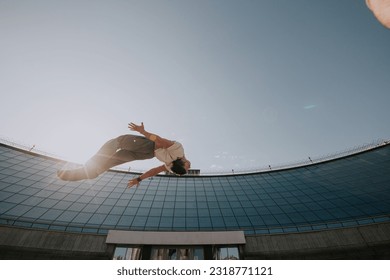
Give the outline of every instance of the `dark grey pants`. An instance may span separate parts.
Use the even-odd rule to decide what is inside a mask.
[[[106,142],[92,158],[88,160],[84,167],[79,169],[60,171],[57,174],[61,179],[69,181],[75,181],[85,179],[91,179],[95,178],[109,169],[118,165],[136,160],[142,160],[149,159],[154,157],[155,143],[152,141],[142,136],[128,135],[123,135]]]

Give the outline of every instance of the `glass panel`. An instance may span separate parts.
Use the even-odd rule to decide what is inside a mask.
[[[177,258],[177,249],[167,249],[168,253],[168,260],[176,260]]]
[[[128,248],[126,256],[127,261],[128,260],[137,260],[141,259],[141,248]]]
[[[221,260],[240,260],[238,247],[218,247],[220,248],[216,248],[216,250],[214,254],[214,259]]]
[[[114,254],[113,260],[137,260],[141,259],[141,248],[133,247],[116,247]]]
[[[218,251],[218,258],[219,260],[223,260],[227,259],[228,253],[228,252],[227,248],[219,248]]]
[[[204,252],[203,248],[194,248],[193,256],[193,260],[204,260]]]
[[[117,247],[114,253],[113,261],[114,260],[124,260],[126,257],[127,248],[121,247]]]
[[[165,251],[166,253],[166,249],[162,249],[154,248],[152,250],[151,256],[151,260],[165,260],[166,258],[164,256]]]

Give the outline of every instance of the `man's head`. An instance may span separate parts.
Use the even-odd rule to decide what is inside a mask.
[[[191,166],[191,162],[184,158],[180,158],[172,162],[171,170],[176,174],[179,175],[183,175],[187,173]]]

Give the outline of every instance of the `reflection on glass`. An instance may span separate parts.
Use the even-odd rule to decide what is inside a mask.
[[[127,248],[123,247],[117,247],[114,253],[114,255],[113,259],[116,260],[124,260],[126,255]]]
[[[113,260],[137,260],[141,259],[141,248],[131,247],[116,247],[114,254]]]
[[[220,248],[216,248],[216,250],[214,254],[214,259],[221,260],[240,260],[238,247],[218,247]]]
[[[155,247],[153,248],[152,249],[151,256],[151,260],[203,260],[204,258],[204,254],[203,249],[202,247],[178,248],[167,248]]]
[[[196,260],[204,260],[204,252],[203,248],[195,248],[193,251],[193,259]]]
[[[171,260],[176,260],[177,256],[177,250],[175,249],[168,249],[168,259]]]

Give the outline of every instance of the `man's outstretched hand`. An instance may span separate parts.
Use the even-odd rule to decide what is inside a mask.
[[[128,124],[128,128],[133,131],[136,131],[142,134],[142,132],[144,132],[145,131],[143,122],[141,122],[141,125],[137,125],[133,123]]]
[[[133,178],[135,179],[129,180],[127,187],[128,188],[130,188],[134,186],[138,187],[139,185],[139,180],[138,182],[137,178]]]

